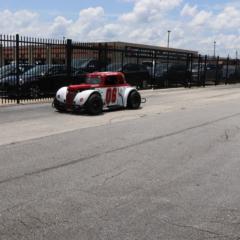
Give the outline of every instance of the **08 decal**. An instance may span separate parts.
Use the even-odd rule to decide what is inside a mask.
[[[108,88],[106,92],[106,104],[109,105],[111,103],[115,103],[117,99],[117,88]]]

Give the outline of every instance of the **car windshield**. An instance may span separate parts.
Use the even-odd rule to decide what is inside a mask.
[[[72,72],[76,75],[86,74],[86,72],[81,69],[77,70],[74,68],[72,68]]]
[[[210,70],[215,70],[216,69],[216,65],[214,64],[207,64],[207,69]]]
[[[198,67],[201,67],[200,64],[196,63],[193,63],[192,66],[193,69],[198,69]]]
[[[46,73],[50,68],[50,65],[38,65],[34,67],[24,73],[23,76],[30,76],[35,75],[39,76]]]
[[[86,66],[89,61],[88,59],[73,59],[72,62],[72,67],[77,68],[82,68],[86,67]]]
[[[101,77],[97,76],[99,77],[94,76],[96,77],[87,77],[85,81],[87,84],[99,84],[101,81]]]
[[[122,68],[122,64],[120,63],[112,63],[114,64],[110,64],[108,65],[106,70],[109,71],[120,71]]]
[[[0,68],[0,73],[1,77],[4,76],[6,76],[14,71],[16,71],[16,66],[14,65],[6,65]]]

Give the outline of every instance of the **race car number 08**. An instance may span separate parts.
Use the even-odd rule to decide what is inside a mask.
[[[106,94],[106,103],[109,104],[110,102],[115,103],[117,98],[117,88],[108,88]]]

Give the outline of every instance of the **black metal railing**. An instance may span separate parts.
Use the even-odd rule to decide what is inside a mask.
[[[75,42],[70,39],[66,40],[59,40],[32,38],[18,36],[0,35],[0,103],[3,103],[27,101],[33,99],[50,98],[54,96],[58,88],[71,84],[78,84],[84,82],[87,73],[97,71],[119,71],[124,72],[127,82],[140,88],[161,88],[182,86],[186,87],[224,84],[236,83],[240,82],[240,75],[239,60],[235,59],[205,56],[199,55],[193,51],[151,47],[143,47],[139,45],[119,43],[83,43]]]

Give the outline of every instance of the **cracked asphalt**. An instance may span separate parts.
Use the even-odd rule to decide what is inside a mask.
[[[138,110],[105,111],[101,116],[91,117],[84,114],[61,114],[53,110],[50,103],[0,107],[0,240],[7,240],[89,240],[149,240],[163,239],[178,240],[207,239],[240,240],[240,89],[240,85],[211,87],[187,89],[151,90],[143,91],[142,95],[147,98],[147,102]]]

